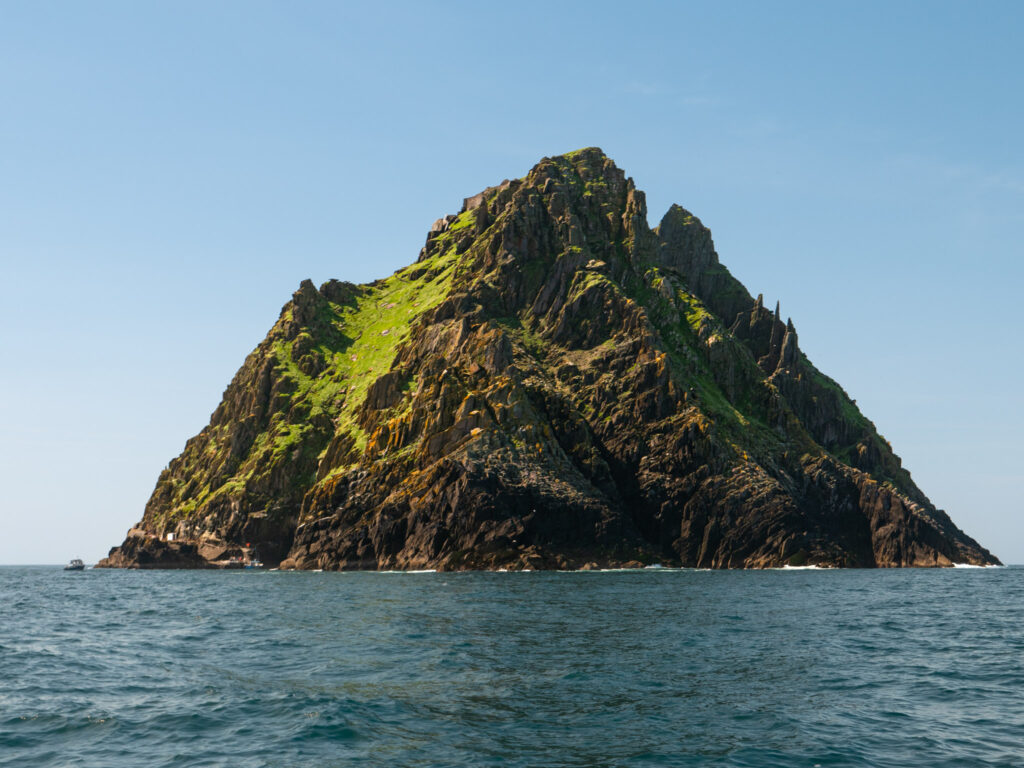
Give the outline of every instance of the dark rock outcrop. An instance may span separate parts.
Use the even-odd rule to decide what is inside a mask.
[[[108,556],[97,567],[112,567],[138,569],[198,569],[214,567],[208,559],[200,554],[200,550],[195,542],[178,542],[165,540],[145,531],[132,529],[120,547],[113,548]]]
[[[837,384],[816,370],[800,350],[795,326],[763,306],[720,264],[709,231],[688,211],[673,205],[656,230],[648,229],[644,194],[597,148],[542,160],[524,179],[502,183],[465,200],[460,213],[437,219],[415,264],[370,285],[303,283],[264,342],[248,357],[206,427],[163,472],[138,528],[104,565],[200,567],[235,546],[285,568],[574,568],[653,563],[708,567],[766,567],[790,564],[880,567],[998,562],[928,501],[887,444]],[[159,541],[173,532],[175,546]]]

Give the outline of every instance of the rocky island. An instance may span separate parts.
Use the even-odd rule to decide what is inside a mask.
[[[751,295],[719,261],[708,229],[690,212],[674,204],[652,231],[643,195],[600,149],[590,148],[542,160],[522,179],[503,182],[465,200],[460,212],[435,221],[416,263],[369,285],[303,282],[263,342],[245,359],[206,426],[162,472],[142,518],[101,567],[200,568],[257,556],[268,565],[300,569],[407,569],[582,568],[650,564],[721,568],[752,568],[811,564],[854,567],[942,566],[999,562],[928,500],[893,451],[839,385],[814,367],[800,349],[795,325]]]

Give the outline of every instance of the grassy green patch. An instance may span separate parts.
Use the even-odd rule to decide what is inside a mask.
[[[241,497],[258,478],[272,472],[283,463],[297,464],[305,469],[291,476],[297,494],[312,481],[317,462],[334,432],[349,432],[359,452],[365,449],[367,436],[356,421],[370,384],[389,370],[401,344],[408,339],[414,318],[437,305],[447,295],[459,260],[452,247],[423,262],[412,265],[363,289],[354,300],[341,305],[323,299],[309,324],[291,338],[284,332],[295,316],[289,306],[254,358],[246,362],[253,379],[247,386],[255,386],[255,373],[266,359],[273,360],[274,397],[264,425],[230,476],[214,486],[205,481],[184,485],[176,477],[167,477],[172,497],[172,519],[188,518],[219,497]],[[188,446],[175,473],[196,478],[215,475],[228,450],[231,437],[227,425],[207,428],[190,450]],[[323,371],[311,377],[298,364],[314,354],[323,358]],[[416,382],[410,379],[403,388],[409,393]],[[469,219],[472,224],[472,215],[463,214],[456,223]]]
[[[453,220],[446,231],[453,233],[474,226],[476,221],[475,211],[470,210],[462,213]]]
[[[334,416],[340,429],[350,431],[359,450],[364,450],[367,436],[356,422],[355,418],[370,385],[381,375],[389,370],[399,347],[409,337],[413,318],[437,305],[448,292],[458,259],[452,249],[433,257],[430,261],[407,267],[375,285],[358,298],[354,305],[332,305],[337,317],[337,322],[351,341],[343,350],[319,349],[330,361],[327,373],[315,378],[305,377],[299,370],[300,387],[313,404],[312,417],[322,411]],[[411,280],[408,275],[414,271],[421,272],[424,267],[429,268],[423,277]],[[459,218],[473,218],[467,213]]]

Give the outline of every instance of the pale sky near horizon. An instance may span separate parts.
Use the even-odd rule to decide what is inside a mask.
[[[152,2],[0,2],[0,388],[0,564],[99,560],[140,517],[160,471],[207,422],[229,380],[303,278],[369,281],[414,261],[432,221],[487,185],[525,174],[541,157],[599,145],[646,191],[652,227],[673,201],[693,211],[713,230],[720,259],[747,288],[794,319],[803,349],[817,366],[841,384],[892,445],[925,493],[963,529],[1007,563],[1024,563],[1021,472],[1024,419],[1020,402],[1024,209],[1024,3],[923,2],[515,3]]]

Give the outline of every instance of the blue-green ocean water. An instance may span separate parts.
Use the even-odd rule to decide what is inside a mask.
[[[54,568],[0,567],[0,766],[161,766],[947,766],[1024,765],[1024,569],[743,572],[662,571],[563,573],[349,573],[64,571]]]

